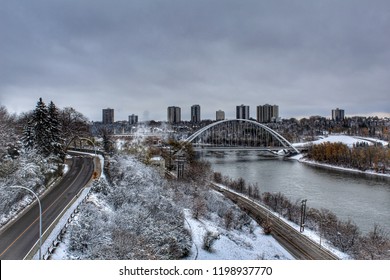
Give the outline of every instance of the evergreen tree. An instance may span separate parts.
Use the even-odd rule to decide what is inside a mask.
[[[58,157],[62,159],[65,155],[64,151],[63,150],[63,140],[60,135],[61,135],[61,126],[59,121],[59,117],[58,110],[53,102],[51,101],[48,108],[48,120],[50,133],[50,137],[51,153]]]
[[[48,114],[48,110],[46,105],[41,98],[40,98],[37,104],[36,108],[33,113],[32,122],[33,122],[34,138],[34,145],[38,152],[45,156],[49,156],[51,152],[50,141],[51,136],[49,120]]]
[[[60,134],[61,134],[61,130],[57,108],[53,102],[50,103],[48,108],[46,105],[41,98],[40,98],[35,109],[32,114],[31,118],[24,130],[22,140],[26,148],[34,148],[41,154],[46,157],[52,155],[62,160],[65,154],[63,150],[62,140]]]
[[[24,127],[22,139],[21,139],[27,149],[31,149],[34,148],[34,142],[35,140],[32,122],[33,121],[29,121],[27,125]]]

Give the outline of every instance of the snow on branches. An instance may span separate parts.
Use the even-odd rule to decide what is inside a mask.
[[[191,236],[185,227],[183,212],[172,201],[168,190],[163,187],[164,182],[153,168],[147,166],[128,156],[115,156],[110,164],[110,174],[114,185],[109,186],[105,180],[101,180],[93,185],[94,193],[82,209],[78,218],[72,225],[70,229],[70,239],[68,253],[70,258],[95,259],[180,259],[189,253],[191,246]]]
[[[50,103],[48,107],[46,105],[41,98],[40,98],[35,109],[32,114],[26,126],[25,126],[22,140],[26,148],[35,149],[41,154],[45,156],[53,155],[62,160],[64,156],[63,145],[61,137],[61,129],[57,109],[53,102]]]

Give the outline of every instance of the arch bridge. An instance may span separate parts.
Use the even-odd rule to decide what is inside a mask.
[[[283,156],[290,156],[300,152],[286,139],[278,133],[265,125],[252,120],[242,119],[235,119],[233,120],[224,120],[216,122],[202,128],[189,137],[183,142],[187,143],[191,143],[196,151],[200,149],[205,150],[215,151],[234,150],[248,150],[269,152],[274,155]]]
[[[92,147],[94,152],[96,156],[97,152],[98,152],[95,144],[91,139],[84,137],[80,137],[76,135],[76,136],[73,137],[66,145],[65,151],[71,150],[86,151],[90,151]]]

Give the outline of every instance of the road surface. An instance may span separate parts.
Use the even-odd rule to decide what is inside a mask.
[[[42,233],[48,228],[72,199],[89,181],[93,175],[94,169],[93,158],[86,156],[80,157],[76,156],[71,159],[71,165],[69,170],[65,175],[62,180],[41,199],[42,209]],[[10,225],[5,227],[0,233],[0,260],[23,260],[33,246],[39,239],[39,210],[37,202],[26,212],[22,215],[14,222]]]

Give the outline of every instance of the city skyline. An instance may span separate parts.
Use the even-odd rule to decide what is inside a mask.
[[[250,106],[242,104],[236,106],[236,119],[251,119],[263,123],[277,122],[282,120],[279,116],[279,106],[275,104],[273,105],[267,104],[261,105],[257,105],[255,109],[255,115],[250,115]],[[235,119],[233,118],[225,118],[225,112],[221,110],[215,110],[215,119],[205,119],[201,117],[201,106],[198,104],[190,106],[190,118],[188,119],[182,118],[182,108],[178,106],[171,106],[167,107],[167,120],[153,120],[156,121],[165,121],[168,123],[174,124],[182,122],[187,122],[198,123],[205,120],[218,121],[228,119]],[[114,109],[110,108],[102,109],[102,124],[111,124],[115,122],[123,122],[127,120],[114,120]],[[345,117],[345,109],[335,108],[337,109],[331,109],[331,115],[330,119],[334,121],[342,121]],[[138,115],[132,114],[128,116],[128,121],[130,124],[134,124],[138,123]],[[320,115],[314,115],[309,117],[315,117]],[[324,115],[319,117],[325,117]],[[100,122],[98,120],[94,122]]]
[[[390,116],[389,92],[390,62],[390,38],[385,36],[390,28],[390,19],[387,12],[390,8],[390,2],[384,0],[364,1],[357,0],[333,1],[261,1],[244,0],[240,1],[205,0],[195,1],[170,0],[166,1],[87,1],[61,0],[48,3],[44,0],[28,1],[5,0],[0,15],[0,29],[2,36],[0,44],[0,103],[13,113],[27,112],[34,108],[39,97],[55,103],[59,107],[72,107],[81,112],[91,121],[101,120],[100,108],[115,108],[117,120],[126,120],[131,113],[138,115],[140,120],[166,120],[166,107],[174,104],[183,109],[183,119],[189,119],[191,104],[201,104],[203,119],[214,119],[216,110],[222,109],[228,118],[234,118],[236,104],[247,104],[253,108],[259,104],[279,104],[281,118],[300,118],[315,115],[331,117],[330,108],[343,107],[350,115],[373,116]]]

